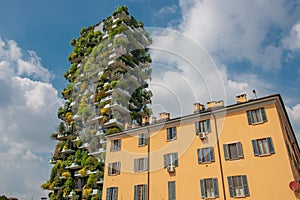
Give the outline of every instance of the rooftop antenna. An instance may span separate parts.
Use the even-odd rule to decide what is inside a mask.
[[[252,91],[255,98],[256,99],[257,99],[257,95],[255,90]]]

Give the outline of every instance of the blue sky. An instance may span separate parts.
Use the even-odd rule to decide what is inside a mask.
[[[56,115],[57,107],[63,103],[60,97],[61,91],[67,84],[62,75],[70,66],[67,58],[72,49],[69,43],[72,38],[78,37],[81,28],[97,23],[111,14],[118,5],[127,5],[131,14],[138,20],[143,21],[148,30],[153,33],[153,44],[150,49],[153,57],[153,74],[150,86],[154,93],[153,108],[156,114],[161,111],[169,111],[172,117],[192,113],[192,104],[196,101],[204,102],[223,99],[228,104],[234,103],[234,96],[246,92],[249,98],[253,98],[252,89],[256,90],[259,97],[280,92],[284,100],[295,131],[300,138],[300,32],[300,12],[299,1],[290,0],[240,1],[226,1],[226,3],[215,0],[162,0],[158,1],[144,0],[111,0],[107,1],[91,0],[86,1],[70,0],[26,0],[11,0],[1,4],[0,11],[0,137],[0,195],[16,196],[22,199],[38,199],[45,194],[38,186],[49,177],[51,167],[48,162],[55,143],[49,139],[58,122]]]

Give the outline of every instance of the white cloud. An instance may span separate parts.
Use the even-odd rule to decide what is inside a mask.
[[[49,82],[52,76],[50,72],[42,66],[40,58],[37,57],[35,53],[31,51],[28,56],[22,54],[20,49],[15,41],[4,41],[0,39],[0,135],[1,139],[0,144],[0,175],[1,179],[0,183],[1,193],[8,194],[28,199],[32,197],[32,195],[36,194],[40,195],[45,193],[38,186],[48,178],[50,167],[47,161],[49,158],[54,148],[54,143],[50,141],[50,136],[58,122],[56,118],[57,107],[62,103],[57,91]],[[36,185],[33,187],[28,187],[31,185]],[[40,199],[40,196],[35,197]]]
[[[165,16],[169,14],[173,14],[176,13],[177,9],[178,11],[178,8],[174,3],[173,5],[167,6],[166,6],[162,8],[158,11],[157,11],[155,15],[156,15],[156,17],[160,18],[164,18]]]
[[[279,41],[269,40],[268,36],[269,32],[275,29],[280,31],[284,29],[292,22],[289,16],[292,5],[284,0],[250,1],[232,1],[220,2],[216,0],[192,1],[181,0],[180,4],[183,16],[183,21],[180,26],[180,31],[185,34],[191,37],[198,42],[204,45],[208,52],[223,62],[233,59],[242,61],[245,60],[249,62],[253,65],[269,71],[281,68],[281,60],[282,48],[278,42]]]
[[[296,23],[292,28],[289,34],[286,38],[283,39],[283,44],[285,48],[292,50],[296,50],[300,49],[300,22],[298,23]]]

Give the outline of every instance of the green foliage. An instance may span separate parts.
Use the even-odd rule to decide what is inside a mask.
[[[121,132],[121,129],[118,127],[112,127],[114,128],[110,128],[107,130],[107,134],[111,134]]]
[[[88,153],[85,151],[83,155],[82,154],[81,165],[82,167],[86,166],[86,161],[88,157]]]
[[[91,188],[95,185],[96,181],[95,176],[94,174],[91,174],[88,179],[87,182],[87,187]]]
[[[129,8],[125,6],[121,6],[117,8],[116,11],[113,12],[112,15],[115,16],[120,13],[124,11],[128,16],[129,14],[128,9]]]

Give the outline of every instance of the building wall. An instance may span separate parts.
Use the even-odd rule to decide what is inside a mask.
[[[115,186],[119,188],[118,199],[133,199],[134,195],[134,185],[143,184],[148,184],[149,180],[150,190],[149,199],[158,200],[168,200],[168,181],[176,181],[176,199],[201,199],[200,179],[209,178],[218,178],[219,199],[237,199],[230,197],[227,176],[246,175],[247,177],[250,196],[241,199],[254,199],[258,200],[273,199],[296,199],[294,192],[288,188],[289,183],[294,180],[299,180],[287,151],[283,126],[284,125],[289,127],[285,118],[282,114],[281,106],[278,107],[278,101],[263,101],[255,102],[234,107],[229,107],[223,112],[214,112],[215,116],[208,112],[200,115],[197,114],[166,122],[164,125],[156,125],[139,128],[131,132],[131,135],[117,135],[108,137],[108,147],[110,147],[110,140],[118,138],[122,138],[121,152],[111,152],[107,151],[106,162],[121,161],[121,171],[120,175],[114,176],[107,176],[107,165],[105,169],[104,188]],[[150,172],[134,173],[133,168],[135,158],[143,157],[147,157],[148,146],[138,147],[138,133],[148,133],[150,130],[150,158],[149,160]],[[263,156],[254,156],[251,140],[269,137],[271,136],[275,150],[274,154]],[[244,157],[240,159],[231,161],[225,160],[223,145],[235,142],[241,142],[243,150]],[[267,117],[267,122],[254,125],[248,125],[246,110],[260,108],[264,106]],[[194,121],[209,119],[210,118],[211,130],[206,139],[201,139],[195,133]],[[213,147],[215,160],[214,162],[206,164],[198,164],[197,148]],[[164,154],[178,152],[178,167],[175,168],[175,173],[168,173],[164,166]],[[177,126],[177,138],[171,141],[166,141],[166,128]],[[103,191],[103,200],[106,196],[106,188]],[[217,136],[219,139],[219,145],[217,142]]]

